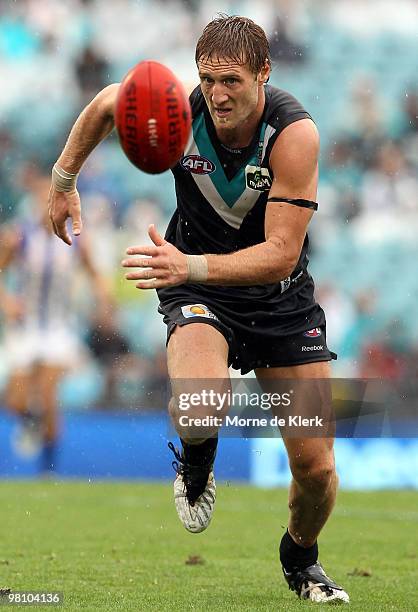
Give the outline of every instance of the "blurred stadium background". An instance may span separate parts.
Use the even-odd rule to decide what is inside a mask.
[[[0,0],[0,222],[6,226],[23,223],[34,214],[28,172],[48,175],[81,108],[105,85],[122,79],[129,68],[142,59],[156,59],[166,64],[189,83],[197,82],[193,48],[202,27],[219,11],[250,16],[264,27],[270,38],[274,67],[271,83],[289,91],[301,100],[318,125],[322,142],[318,213],[311,225],[311,270],[316,280],[318,300],[327,312],[329,345],[340,355],[334,366],[334,376],[383,378],[399,382],[417,378],[418,348],[417,302],[418,164],[418,4],[412,0],[331,0],[265,0],[256,3],[243,1],[152,0]],[[124,157],[114,134],[93,153],[83,170],[78,183],[84,209],[85,234],[91,244],[95,263],[112,286],[115,308],[108,323],[98,320],[88,283],[82,273],[77,273],[73,287],[75,320],[72,328],[82,341],[77,363],[66,373],[58,393],[63,429],[56,469],[58,476],[171,478],[170,465],[165,447],[167,432],[165,417],[148,398],[165,385],[165,329],[156,310],[156,296],[135,290],[124,281],[120,263],[126,246],[144,242],[150,221],[162,230],[176,205],[170,172],[157,177],[138,172]],[[338,456],[343,487],[418,487],[418,446],[416,440],[367,440],[339,440]],[[237,478],[264,485],[285,485],[288,479],[286,460],[276,440],[251,441],[226,439],[219,455],[219,478]],[[18,423],[2,400],[0,412],[0,477],[38,475],[37,455],[23,456],[15,442]],[[9,371],[7,352],[1,334],[7,323],[0,324],[0,394],[5,391]],[[12,268],[0,272],[2,282],[11,288],[22,270]],[[139,455],[151,457],[148,463],[135,460]]]

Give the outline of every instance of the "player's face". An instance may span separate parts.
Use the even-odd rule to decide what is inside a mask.
[[[268,75],[268,67],[256,75],[246,66],[229,59],[216,57],[211,59],[203,58],[198,62],[198,67],[202,93],[205,98],[209,111],[214,123],[215,127],[221,130],[235,130],[259,110],[260,104],[264,104],[263,85]]]

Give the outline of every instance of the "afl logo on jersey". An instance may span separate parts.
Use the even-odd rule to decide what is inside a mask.
[[[313,329],[305,332],[302,334],[306,337],[310,338],[314,338],[318,337],[322,335],[322,332],[320,328],[318,327],[317,327]]]
[[[215,171],[216,167],[214,163],[208,159],[202,156],[198,155],[189,155],[181,158],[181,164],[184,169],[194,174],[198,174],[200,175],[213,173]]]

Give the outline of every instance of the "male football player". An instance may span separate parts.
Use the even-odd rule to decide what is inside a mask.
[[[245,373],[254,370],[262,385],[281,380],[327,379],[330,375],[330,361],[333,355],[326,346],[324,313],[313,297],[314,284],[307,270],[307,226],[316,208],[319,138],[314,122],[298,101],[285,91],[267,85],[271,69],[268,43],[264,31],[249,18],[220,16],[206,26],[197,44],[196,55],[200,84],[190,95],[193,117],[193,134],[181,160],[173,169],[178,205],[163,239],[152,225],[148,233],[154,245],[132,247],[126,252],[134,256],[122,263],[132,270],[126,275],[141,289],[157,289],[167,331],[168,371],[173,382],[186,379],[229,379],[229,364]],[[280,545],[280,558],[288,585],[302,598],[317,602],[349,602],[347,593],[326,575],[318,561],[317,537],[333,509],[337,486],[332,437],[284,437],[293,478],[289,496],[290,520]],[[91,150],[114,128],[113,109],[119,85],[111,85],[98,94],[77,119],[66,145],[54,168],[49,211],[57,235],[70,245],[71,239],[64,222],[71,216],[74,235],[81,232],[80,202],[76,189],[76,177]],[[176,507],[181,520],[188,531],[201,532],[210,522],[215,500],[213,468],[218,438],[194,439],[181,431],[182,452],[175,451],[178,474],[174,486]],[[178,397],[175,392],[170,407],[171,416],[178,414]]]

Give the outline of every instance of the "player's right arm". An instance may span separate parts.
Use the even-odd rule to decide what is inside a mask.
[[[80,198],[76,188],[76,178],[82,166],[92,151],[112,130],[114,126],[114,108],[120,84],[112,84],[101,91],[88,105],[81,113],[72,128],[65,146],[54,167],[53,176],[48,202],[49,215],[55,234],[71,246],[72,241],[66,227],[66,219],[71,218],[74,235],[79,235],[82,228]]]

